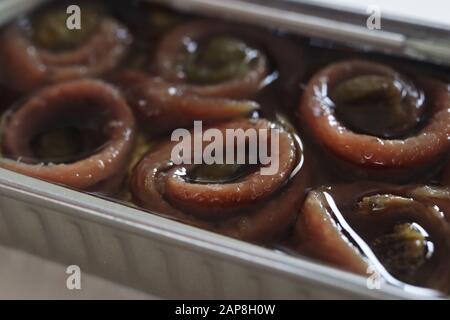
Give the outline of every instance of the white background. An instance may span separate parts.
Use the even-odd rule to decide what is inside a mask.
[[[434,23],[450,27],[450,0],[310,0],[314,2],[327,4],[331,6],[340,5],[352,8],[356,8],[361,12],[366,12],[367,7],[370,5],[377,5],[380,7],[382,15],[384,14],[394,16],[405,17],[427,23]]]

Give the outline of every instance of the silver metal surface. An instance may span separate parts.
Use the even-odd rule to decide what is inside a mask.
[[[17,15],[26,12],[30,10],[36,6],[48,0],[0,0],[0,25],[4,24]]]
[[[417,296],[388,285],[383,285],[382,290],[367,290],[365,278],[337,270],[333,268],[225,237],[189,226],[119,204],[5,170],[0,168],[0,242],[17,247],[52,260],[79,265],[82,269],[146,291],[162,297],[179,298],[284,298],[297,299],[320,298],[413,298]]]

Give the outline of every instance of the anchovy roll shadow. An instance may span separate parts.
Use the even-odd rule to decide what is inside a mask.
[[[395,186],[380,184],[356,183],[345,185],[337,185],[315,189],[309,192],[304,203],[294,231],[294,245],[298,251],[351,272],[367,275],[371,272],[376,272],[386,281],[409,290],[421,291],[420,287],[430,288],[444,292],[450,292],[450,261],[448,254],[450,247],[450,193],[448,189],[428,186]]]
[[[131,181],[131,191],[137,204],[149,210],[163,214],[193,225],[243,240],[260,243],[264,243],[281,237],[293,223],[304,195],[303,191],[308,181],[308,175],[301,142],[295,134],[287,131],[277,124],[263,119],[239,119],[212,127],[223,133],[228,129],[237,129],[246,131],[250,129],[262,129],[270,131],[276,128],[280,130],[278,151],[272,150],[271,157],[280,164],[274,173],[264,175],[262,169],[266,166],[259,162],[255,164],[238,164],[235,159],[234,164],[175,164],[170,158],[176,142],[165,142],[143,157],[134,170]],[[271,138],[260,138],[259,143],[269,144]],[[203,143],[203,150],[208,147]]]
[[[73,81],[47,87],[38,92],[10,111],[3,118],[1,137],[1,149],[3,157],[0,161],[0,167],[8,169],[34,177],[82,190],[110,193],[114,193],[121,184],[132,149],[135,132],[135,124],[132,112],[117,89],[101,81],[85,79]]]
[[[261,90],[276,79],[290,89],[295,85],[292,74],[288,68],[295,61],[302,60],[302,55],[298,49],[287,42],[268,33],[249,27],[245,29],[225,23],[202,20],[182,24],[169,31],[159,43],[153,63],[153,72],[146,74],[137,70],[123,72],[118,78],[119,84],[127,94],[130,104],[152,133],[160,133],[180,126],[192,125],[192,120],[202,120],[209,123],[247,115],[261,106],[252,101]],[[182,115],[178,119],[172,115],[178,112]],[[277,66],[272,65],[272,58]],[[180,118],[185,120],[180,125]],[[160,127],[163,121],[166,126]]]
[[[66,24],[67,16],[64,5],[45,8],[32,17],[23,17],[13,22],[2,32],[0,42],[0,56],[2,67],[8,77],[9,85],[20,91],[30,91],[47,84],[87,77],[98,76],[110,71],[117,66],[127,52],[132,40],[128,30],[98,6],[85,3],[82,7],[81,29],[69,30]]]
[[[447,84],[422,76],[411,81],[389,67],[376,63],[357,60],[334,63],[320,71],[310,80],[300,103],[300,119],[308,128],[311,135],[318,143],[329,157],[346,173],[364,178],[397,181],[408,180],[415,175],[428,174],[436,170],[438,164],[448,152],[450,145],[450,94]]]

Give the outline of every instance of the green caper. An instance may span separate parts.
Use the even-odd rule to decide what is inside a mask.
[[[200,44],[196,51],[187,53],[187,57],[183,67],[187,80],[196,83],[206,84],[209,83],[216,83],[226,81],[238,77],[247,71],[251,62],[254,58],[255,51],[250,49],[243,41],[232,37],[224,36],[219,36],[209,39],[205,44]],[[253,52],[253,54],[248,53]]]
[[[344,81],[336,86],[331,94],[332,100],[336,103],[349,103],[360,100],[380,96],[386,97],[388,99],[399,99],[399,91],[392,78],[384,76],[374,75],[362,75]]]
[[[70,16],[66,12],[64,7],[53,8],[39,14],[32,20],[33,32],[33,41],[38,45],[46,49],[56,51],[67,50],[75,48],[88,39],[96,29],[99,21],[100,9],[93,6],[86,5],[81,7],[81,29],[69,29],[67,25],[67,20]]]
[[[188,180],[195,183],[224,183],[231,182],[241,177],[250,170],[249,165],[237,164],[202,164],[200,165],[196,165],[188,174]]]
[[[154,8],[148,13],[148,18],[151,26],[156,33],[161,33],[166,31],[175,25],[181,20],[180,16],[173,12],[160,8]]]
[[[390,273],[399,279],[407,281],[413,276],[414,272],[426,262],[428,251],[428,243],[427,236],[417,224],[413,223],[402,223],[394,226],[393,230],[376,238],[371,244],[372,249],[380,261]]]
[[[407,198],[390,194],[376,194],[378,195],[367,196],[363,197],[358,204],[358,208],[360,213],[365,214],[370,214],[374,212],[386,210],[390,208],[403,206],[405,207],[413,204],[414,200],[410,198]]]
[[[418,124],[420,111],[415,104],[405,99],[401,84],[396,79],[385,76],[375,75],[362,75],[344,81],[336,86],[330,93],[330,97],[336,106],[335,112],[338,117],[352,129],[361,132],[384,138],[390,138],[400,136]]]
[[[41,133],[35,137],[31,144],[36,157],[46,162],[60,163],[68,161],[83,152],[83,140],[81,132],[77,129],[72,127],[66,127],[62,128],[59,128]]]

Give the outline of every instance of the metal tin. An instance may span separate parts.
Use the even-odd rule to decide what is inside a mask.
[[[230,0],[225,1],[215,0],[189,0],[185,1],[173,0],[155,0],[161,3],[168,4],[180,10],[199,12],[263,26],[279,28],[292,33],[325,39],[355,46],[365,50],[373,50],[442,64],[450,65],[450,26],[423,22],[392,14],[382,18],[382,28],[372,30],[367,28],[366,21],[369,14],[357,10],[349,11],[352,6],[340,6],[338,2],[334,2],[332,8],[330,5],[326,6],[321,1],[307,0]]]
[[[0,241],[5,244],[23,249],[52,260],[79,265],[83,271],[91,272],[162,297],[171,298],[218,298],[251,299],[368,298],[415,298],[420,297],[384,283],[380,289],[370,290],[367,286],[367,278],[345,272],[311,261],[229,238],[103,199],[8,171],[0,168]],[[268,9],[267,5],[241,1],[169,0],[165,2],[181,9],[242,19],[256,23],[275,26],[294,31],[303,26],[302,33],[330,38],[339,37],[370,42],[372,46],[397,48],[402,38],[389,34],[375,34],[369,37],[361,30],[336,28],[338,22],[322,25],[322,18],[285,13],[281,16],[280,9]],[[0,10],[0,21],[4,21],[22,11],[31,8],[30,1],[15,1],[0,2],[7,10]]]

